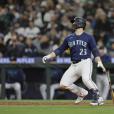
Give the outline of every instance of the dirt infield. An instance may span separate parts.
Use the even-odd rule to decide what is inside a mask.
[[[89,106],[90,105],[89,102],[84,102],[86,101],[79,103],[81,104],[75,104],[73,101],[69,102],[71,101],[67,102],[61,101],[63,102],[59,101],[61,102],[57,101],[49,101],[43,102],[45,101],[41,102],[43,101],[0,101],[0,106],[58,106],[56,105],[60,106],[58,105],[62,106],[60,105],[65,106]],[[111,102],[107,102],[106,101],[105,106],[112,106],[113,105],[114,106]]]

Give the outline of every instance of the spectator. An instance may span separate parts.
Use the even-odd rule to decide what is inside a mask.
[[[7,46],[7,44],[11,39],[12,37],[17,35],[14,29],[11,27],[9,32],[5,35],[4,40],[4,42]]]
[[[69,18],[65,15],[62,17],[61,23],[64,29],[66,29],[71,30],[72,26],[72,23],[71,23]]]
[[[102,32],[103,42],[103,43],[105,46],[108,38],[107,34],[108,35],[110,33],[111,29],[110,23],[105,12],[102,8],[98,8],[96,11],[95,20],[95,24],[94,29],[95,35],[97,39],[98,42],[99,38],[99,37],[101,34]]]
[[[40,48],[38,50],[39,54],[42,56],[51,51],[50,39],[49,38],[47,35],[42,35],[40,42]]]
[[[9,40],[7,48],[6,56],[9,57],[10,57],[11,60],[14,60],[18,57],[22,57],[23,55],[23,46],[19,44],[18,40],[17,35],[13,35],[11,39],[12,40]]]
[[[110,8],[109,12],[108,13],[109,22],[110,22],[112,30],[110,31],[114,33],[114,8]]]
[[[84,7],[84,11],[85,11],[83,16],[86,18],[89,16],[92,16],[92,18],[95,14],[96,7],[95,9],[94,4],[95,6],[94,1],[90,0],[86,2],[85,1]]]
[[[86,26],[85,31],[90,34],[93,35],[93,30],[92,26],[91,21],[88,20],[86,23]]]
[[[20,26],[25,28],[29,26],[29,16],[27,11],[24,11],[24,15],[23,13],[22,15],[18,20],[18,21],[20,24]]]
[[[33,38],[37,36],[37,35],[40,31],[40,30],[37,26],[36,28],[31,20],[29,23],[29,28],[28,26],[25,30],[25,36],[29,38]]]
[[[33,38],[33,45],[36,46],[37,50],[41,49],[40,48],[40,41],[42,37],[42,34],[40,32],[34,40]]]
[[[114,55],[114,33],[112,31],[112,35],[111,33],[108,40],[106,47],[107,45],[108,53],[111,54],[109,55],[113,57]]]
[[[85,12],[83,6],[83,2],[82,4],[80,0],[74,0],[75,4],[75,9],[77,18],[78,17],[83,17]]]
[[[24,56],[27,57],[38,57],[38,50],[37,49],[32,42],[32,39],[30,38],[26,38],[26,42],[24,52]]]
[[[26,36],[25,29],[25,27],[21,26],[19,22],[15,23],[14,27],[15,25],[14,29],[15,27],[15,32],[19,35]]]
[[[4,37],[4,35],[2,34],[0,34],[0,58],[5,56],[6,50],[6,46],[5,46],[3,41]]]

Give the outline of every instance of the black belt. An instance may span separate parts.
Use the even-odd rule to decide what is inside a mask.
[[[77,61],[72,61],[73,65],[74,64],[78,63],[83,60],[75,60]]]

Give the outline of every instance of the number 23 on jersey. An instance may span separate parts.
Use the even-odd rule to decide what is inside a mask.
[[[87,55],[87,49],[85,49],[81,48],[80,51],[79,55]]]

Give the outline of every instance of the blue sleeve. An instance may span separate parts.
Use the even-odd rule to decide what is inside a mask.
[[[60,47],[55,50],[54,49],[54,53],[57,55],[61,55],[67,48],[68,50],[68,45],[66,37],[65,39],[61,45]]]
[[[90,45],[90,51],[91,49],[93,56],[94,54],[94,57],[100,56],[99,53],[98,48],[97,50],[96,42],[94,38],[94,37],[91,36],[90,39],[89,43]]]

